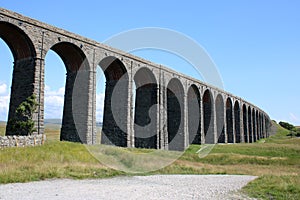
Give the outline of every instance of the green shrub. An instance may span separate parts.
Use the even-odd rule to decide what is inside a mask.
[[[289,136],[292,138],[292,137],[296,137],[297,135],[297,133],[292,131],[290,131],[289,134],[286,135]]]
[[[33,117],[33,113],[35,112],[38,105],[35,95],[32,95],[29,97],[17,107],[14,118],[10,119],[8,123],[10,124],[10,128],[9,132],[13,133],[15,135],[30,135],[35,131]]]
[[[281,122],[283,121],[279,122],[279,125],[288,130],[292,131],[296,131],[296,130],[295,126],[286,122]]]

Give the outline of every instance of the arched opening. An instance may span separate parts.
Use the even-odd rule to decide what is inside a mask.
[[[66,72],[66,77],[64,93],[64,98],[62,124],[60,138],[61,141],[66,141],[79,142],[86,143],[86,133],[78,129],[85,120],[83,119],[79,122],[74,119],[74,116],[80,113],[84,116],[87,116],[87,103],[85,97],[89,96],[88,95],[88,84],[85,82],[81,82],[80,91],[74,91],[74,84],[78,74],[79,70],[85,69],[89,67],[87,62],[86,57],[81,49],[75,45],[71,43],[67,42],[61,42],[52,46],[50,49],[56,53],[60,57],[63,62],[65,66]],[[72,104],[76,103],[76,107]],[[74,100],[76,97],[76,102]]]
[[[235,117],[234,115],[235,121],[235,140],[236,138],[235,142],[237,143],[240,143],[241,141],[240,133],[241,135],[240,128],[240,107],[238,101],[236,101],[234,107],[234,113]]]
[[[227,132],[227,143],[232,143],[234,142],[233,129],[233,115],[232,102],[230,98],[227,98],[226,105],[226,116]]]
[[[270,133],[270,125],[271,127],[270,119],[265,116],[265,125],[266,133],[265,133],[267,138],[268,137],[271,135],[269,135]]]
[[[216,113],[217,131],[218,144],[219,143],[225,143],[225,139],[224,124],[224,104],[223,97],[219,94],[216,99],[215,103]]]
[[[248,126],[249,132],[248,130],[249,134],[249,143],[252,143],[253,141],[253,128],[252,124],[253,126],[252,119],[251,107],[249,105],[248,110]]]
[[[191,85],[188,91],[188,126],[189,140],[189,144],[201,144],[201,121],[200,102],[200,94],[198,88],[197,89],[196,85]]]
[[[204,92],[203,99],[203,113],[204,129],[205,143],[209,144],[213,144],[215,143],[214,136],[214,120],[213,99],[212,95],[209,89],[208,89]]]
[[[60,56],[50,49],[47,53],[45,57],[45,78],[44,101],[44,115],[45,129],[45,133],[48,137],[47,133],[48,123],[54,124],[58,126],[57,128],[61,129],[63,115],[64,97],[65,93],[66,73],[66,69],[65,65]],[[59,134],[57,139],[61,139]]]
[[[260,133],[260,139],[264,138],[263,137],[262,132],[262,116],[260,112],[259,113],[259,119]]]
[[[105,89],[103,121],[102,127],[101,138],[101,143],[104,144],[114,145],[123,147],[127,147],[128,135],[127,125],[128,121],[128,82],[129,84],[127,71],[123,63],[118,59],[112,56],[110,56],[103,59],[99,64],[104,73],[106,80]]]
[[[247,109],[245,103],[243,106],[243,121],[244,137],[244,142],[247,143],[249,142],[249,137],[247,125],[248,121],[247,123]]]
[[[96,96],[96,109],[94,109],[96,113],[95,112],[96,118],[96,133],[95,142],[96,144],[100,144],[101,142],[101,134],[103,125],[104,107],[105,89],[105,84],[106,80],[105,75],[101,67],[98,64],[96,71],[96,94],[92,94]]]
[[[256,117],[257,131],[257,140],[260,140],[260,133],[261,135],[260,126],[260,116],[258,111],[256,111]]]
[[[265,118],[264,114],[261,114],[261,118],[262,132],[262,138],[265,138],[265,124],[264,121],[265,123]]]
[[[265,115],[261,114],[261,138],[265,138],[265,132],[264,129],[265,131],[264,122],[264,116]]]
[[[268,136],[268,124],[267,120],[268,122],[267,117],[268,116],[264,115],[264,121],[263,119],[264,127],[264,137],[267,138]]]
[[[264,138],[263,133],[263,116],[260,112],[260,132],[261,130],[260,134],[260,138]]]
[[[257,131],[256,120],[256,116],[254,108],[252,110],[252,117],[253,131],[253,142],[256,142],[257,140]]]
[[[36,57],[36,53],[32,42],[28,36],[18,27],[9,23],[5,22],[0,22],[0,37],[7,45],[11,51],[14,59],[13,74],[11,85],[11,91],[9,107],[8,122],[6,129],[6,135],[24,135],[29,134],[24,132],[14,130],[11,124],[9,120],[15,118],[15,112],[17,107],[30,96],[34,93],[35,73],[36,63],[35,59]]]
[[[11,51],[5,42],[0,38],[0,53],[1,51],[0,58],[0,62],[1,60],[0,67],[0,72],[1,70],[0,77],[0,121],[2,121],[7,122],[9,107],[10,93],[9,89],[11,88],[12,75],[13,65],[13,56]],[[4,133],[5,132],[1,133],[4,134]]]
[[[158,136],[157,129],[157,109],[158,111],[157,104],[157,88],[158,88],[156,79],[153,73],[149,69],[145,68],[140,68],[134,76],[134,79],[136,87],[135,97],[134,122],[134,137],[135,147],[140,148],[158,148],[157,141],[157,134]]]
[[[181,83],[178,79],[174,78],[173,77],[168,84],[167,89],[167,117],[168,139],[168,144],[169,150],[177,150],[181,151],[185,149],[184,140],[184,91],[183,87]]]

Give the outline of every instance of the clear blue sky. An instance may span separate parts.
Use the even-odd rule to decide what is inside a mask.
[[[0,6],[47,23],[70,31],[100,42],[120,32],[135,28],[150,27],[161,27],[176,30],[192,38],[205,48],[216,64],[223,80],[225,90],[243,98],[260,107],[266,111],[272,119],[286,121],[300,126],[300,94],[299,90],[300,80],[300,1],[289,1],[267,0],[263,1],[253,0],[203,1],[199,0],[189,1],[154,0],[150,1],[114,1],[88,0],[84,1],[56,0],[47,1],[33,0],[20,1],[14,0],[0,1]],[[170,56],[160,56],[158,51],[153,57],[146,53],[139,54],[155,62],[164,64],[183,72],[187,71],[186,65],[182,65]],[[59,78],[53,74],[60,70],[64,73],[64,68],[54,70],[47,69],[48,79],[47,85],[51,88],[53,93],[58,94],[59,87],[63,87],[63,75]],[[1,94],[1,83],[9,84],[7,78],[10,70],[2,60],[7,60],[5,45],[0,46],[0,70],[5,69],[6,75],[0,75],[0,96]],[[59,59],[49,53],[49,65],[59,65]],[[3,89],[2,95],[6,94]],[[59,81],[50,81],[54,79]]]

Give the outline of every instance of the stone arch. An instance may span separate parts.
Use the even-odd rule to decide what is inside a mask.
[[[60,56],[64,63],[68,74],[68,72],[70,72],[74,73],[78,72],[78,70],[84,68],[82,67],[86,67],[86,57],[83,51],[77,46],[76,45],[69,42],[61,42],[57,43],[50,48],[52,50]]]
[[[76,124],[76,119],[73,117],[79,113],[84,117],[87,111],[87,102],[88,90],[88,85],[85,81],[81,83],[80,91],[74,91],[74,87],[75,83],[79,70],[83,70],[89,67],[86,56],[82,50],[77,46],[71,43],[67,42],[60,42],[53,45],[50,49],[54,51],[62,60],[66,68],[66,72],[65,90],[63,111],[62,124],[60,138],[61,141],[65,141],[80,142],[86,143],[87,138],[84,130],[80,130],[80,123],[78,119]],[[80,121],[83,120],[81,117]],[[80,93],[80,96],[77,94]],[[76,98],[76,101],[73,99]]]
[[[249,134],[249,143],[252,143],[254,141],[253,134],[253,130],[252,115],[251,108],[252,107],[248,106],[248,128],[249,132],[248,130]]]
[[[255,110],[256,109],[252,108],[252,118],[253,132],[253,142],[256,142],[257,140],[257,132],[256,117]]]
[[[235,124],[234,122],[235,126],[235,141],[236,143],[240,143],[241,141],[240,123],[240,106],[238,101],[236,101],[234,105],[234,114]]]
[[[30,39],[25,32],[18,27],[10,23],[6,22],[0,22],[0,38],[2,38],[9,47],[11,49],[14,59],[15,62],[19,60],[26,59],[31,59],[35,58],[36,54],[35,49],[33,43]]]
[[[244,138],[244,142],[247,143],[249,142],[249,136],[247,120],[247,108],[245,104],[243,104],[243,113],[242,111],[243,115],[243,122]]]
[[[215,102],[216,116],[217,133],[218,143],[225,143],[225,139],[224,124],[224,103],[222,95],[218,94],[216,99]]]
[[[157,90],[158,88],[157,81],[152,71],[147,68],[143,67],[144,68],[139,69],[134,76],[134,80],[136,85],[135,105],[134,124],[134,137],[135,147],[146,148],[158,148],[157,141],[157,121],[158,123],[157,114],[158,110],[157,105]]]
[[[201,144],[201,120],[200,95],[199,91],[196,85],[195,86],[194,84],[189,87],[188,92],[187,99],[188,97],[188,128],[189,140],[189,144]]]
[[[215,143],[214,138],[214,102],[212,94],[210,90],[208,89],[204,92],[203,97],[203,115],[204,127],[204,131],[205,143],[210,144],[211,144]]]
[[[101,144],[109,144],[124,147],[128,147],[128,132],[127,128],[128,118],[128,106],[129,80],[126,68],[124,64],[117,58],[112,56],[109,56],[102,59],[99,63],[100,68],[103,70],[106,80],[105,92],[103,120],[101,139]]]
[[[227,141],[228,143],[232,143],[234,142],[233,123],[233,108],[232,101],[230,97],[228,97],[226,103],[226,116],[227,132]]]
[[[169,150],[180,150],[178,151],[184,150],[185,147],[184,142],[184,89],[180,80],[176,78],[172,78],[169,82],[167,86],[167,120],[168,140],[168,144]]]
[[[14,61],[13,66],[13,75],[11,85],[11,92],[9,109],[8,118],[8,123],[6,129],[6,135],[23,135],[28,133],[15,133],[12,128],[10,121],[10,119],[14,118],[16,109],[25,99],[35,93],[37,96],[38,94],[34,87],[35,80],[36,62],[36,52],[33,43],[26,33],[18,27],[10,23],[6,22],[0,22],[0,38],[6,43],[10,50],[13,56]]]

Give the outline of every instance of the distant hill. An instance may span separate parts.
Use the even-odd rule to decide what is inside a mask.
[[[61,125],[62,123],[62,119],[45,119],[44,122],[45,125],[53,124],[56,125]],[[96,125],[98,127],[102,127],[103,123],[101,122],[97,122]],[[0,124],[6,124],[6,122],[4,121],[0,121]]]
[[[44,124],[57,124],[61,125],[62,121],[62,119],[45,119],[44,122]]]
[[[47,124],[54,124],[61,125],[62,123],[62,119],[45,119],[44,122],[45,126]],[[96,126],[98,127],[102,127],[102,124],[104,123],[100,122],[96,122]]]
[[[102,127],[103,123],[101,122],[96,122],[96,126],[98,127]]]
[[[61,125],[62,121],[61,119],[45,119],[44,122],[44,124],[57,124]],[[8,122],[4,121],[0,121],[0,124],[5,124]]]

